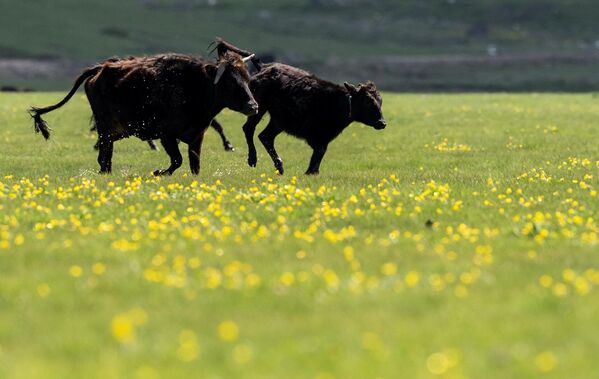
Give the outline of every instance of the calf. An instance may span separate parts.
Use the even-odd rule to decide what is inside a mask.
[[[79,86],[84,83],[86,94],[92,109],[99,137],[99,150],[98,161],[101,173],[110,173],[112,169],[113,142],[134,135],[143,140],[159,139],[171,160],[169,168],[156,170],[155,175],[171,174],[182,165],[182,159],[177,140],[188,144],[188,155],[192,174],[198,174],[200,169],[200,154],[204,133],[216,115],[226,107],[249,116],[257,113],[258,106],[248,87],[249,77],[245,63],[249,58],[244,58],[236,52],[223,49],[219,40],[219,61],[213,64],[187,55],[167,54],[121,60],[109,60],[86,70],[78,77],[72,89],[63,100],[54,105],[43,108],[31,108],[30,113],[34,120],[35,130],[48,139],[51,131],[40,116],[63,106],[73,96]]]
[[[256,126],[267,111],[270,115],[270,121],[259,135],[260,140],[266,149],[280,174],[284,173],[283,162],[274,148],[274,140],[282,131],[306,141],[313,151],[306,174],[313,175],[319,173],[320,164],[330,142],[334,139],[353,121],[361,122],[376,129],[385,129],[386,123],[381,112],[382,98],[372,82],[355,86],[345,82],[343,86],[323,80],[305,71],[281,63],[263,64],[261,70],[250,79],[250,88],[259,106],[259,112],[249,117],[243,127],[248,147],[248,165],[255,167],[257,159],[253,138]]]

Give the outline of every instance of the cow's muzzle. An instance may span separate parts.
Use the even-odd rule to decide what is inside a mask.
[[[387,124],[385,120],[381,118],[381,119],[376,122],[373,126],[376,130],[379,130],[384,129],[387,125]]]
[[[243,114],[247,116],[251,116],[257,114],[259,109],[259,108],[258,104],[254,101],[253,101],[246,104],[242,111]]]

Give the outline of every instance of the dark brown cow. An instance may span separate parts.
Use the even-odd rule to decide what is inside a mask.
[[[112,168],[113,142],[134,135],[143,140],[159,139],[171,160],[169,168],[154,171],[155,175],[172,174],[183,163],[177,140],[188,144],[188,155],[192,174],[198,174],[200,169],[200,154],[204,133],[216,115],[225,107],[249,116],[257,113],[258,106],[248,87],[249,77],[245,63],[249,58],[242,59],[241,55],[221,48],[219,43],[219,61],[214,64],[186,55],[168,54],[124,60],[110,60],[86,70],[78,77],[71,91],[60,103],[44,108],[32,108],[30,112],[35,122],[35,130],[48,139],[51,131],[40,116],[62,106],[73,96],[79,86],[85,82],[85,91],[93,112],[99,137],[99,152],[98,161],[101,173],[110,173]]]
[[[260,71],[251,77],[250,88],[259,105],[259,113],[249,117],[243,127],[248,145],[248,165],[255,167],[257,160],[253,138],[256,126],[267,111],[270,115],[270,121],[264,130],[259,134],[259,138],[269,154],[280,175],[284,172],[283,163],[274,146],[274,140],[282,131],[306,141],[314,150],[306,174],[318,174],[320,164],[330,142],[335,138],[353,121],[361,122],[376,129],[384,129],[386,125],[381,109],[383,99],[373,83],[360,84],[357,88],[347,82],[342,86],[321,79],[303,70],[279,63],[261,65]]]
[[[211,121],[210,125],[219,135],[223,144],[225,151],[235,151],[233,146],[224,133],[223,127],[215,118]],[[217,47],[222,45],[224,47],[218,51],[222,54],[229,50],[242,54],[246,57],[249,53],[238,49],[234,46],[229,44],[226,42],[219,39]],[[126,58],[120,58],[116,57],[110,58],[101,63],[111,62],[111,63],[128,60],[134,60],[138,58],[130,56]],[[195,59],[204,64],[216,64],[212,61],[199,56]],[[148,144],[152,150],[159,150],[154,140],[147,140]],[[94,119],[92,116],[92,127],[89,131],[96,131],[97,127]],[[99,149],[99,138],[94,146],[95,151]]]

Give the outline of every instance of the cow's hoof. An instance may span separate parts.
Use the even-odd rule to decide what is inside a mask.
[[[224,143],[224,147],[225,151],[230,152],[234,152],[235,150],[234,146],[229,142],[225,142],[227,143]]]
[[[309,170],[305,172],[305,175],[309,175],[314,176],[319,174],[319,171]]]
[[[155,170],[153,173],[154,176],[158,176],[171,175],[172,173],[167,169],[157,169],[159,170]]]
[[[280,175],[283,175],[284,173],[283,163],[281,159],[279,158],[274,161],[275,167]]]
[[[250,167],[256,167],[257,163],[257,158],[255,157],[249,157],[247,162]]]

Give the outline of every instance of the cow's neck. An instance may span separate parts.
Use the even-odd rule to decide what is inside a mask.
[[[351,97],[347,90],[342,87],[338,87],[331,95],[330,99],[333,106],[330,111],[331,113],[330,117],[326,123],[326,127],[319,130],[325,140],[331,141],[343,132],[354,120],[352,110]]]
[[[355,121],[354,116],[352,102],[352,95],[346,88],[342,87],[339,90],[339,110],[340,117],[343,121],[343,129],[354,121]]]
[[[206,103],[207,124],[209,124],[215,116],[223,110],[224,106],[218,101],[219,97],[218,90],[217,86],[211,82],[210,90],[208,92],[208,100]]]
[[[211,107],[208,108],[208,113],[207,111],[208,119],[208,125],[225,107],[221,105],[217,102],[213,102]]]

